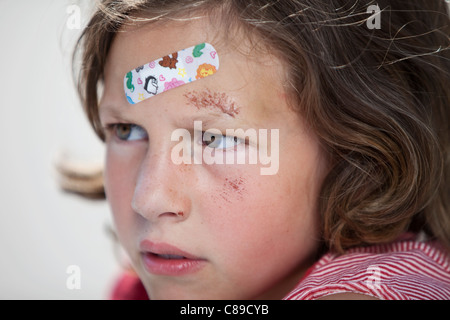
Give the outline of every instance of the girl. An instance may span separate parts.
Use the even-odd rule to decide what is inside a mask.
[[[128,255],[139,280],[136,285],[118,286],[117,295],[124,288],[139,292],[141,282],[150,299],[450,299],[449,128],[449,17],[444,0],[362,1],[256,0],[244,1],[224,0],[121,1],[103,0],[80,38],[77,52],[81,53],[79,92],[90,123],[107,148],[104,176],[105,193],[111,207],[118,239]],[[187,68],[198,60],[211,67],[200,80]],[[269,174],[262,174],[264,149],[279,165]],[[152,75],[157,89],[150,94],[140,87]],[[241,162],[200,161],[207,153],[216,159],[248,159]],[[252,152],[260,156],[256,162],[247,161]],[[122,296],[138,298],[133,292],[125,292]]]

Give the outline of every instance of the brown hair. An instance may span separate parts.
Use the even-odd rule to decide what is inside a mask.
[[[82,53],[78,90],[88,118],[99,137],[104,138],[98,115],[98,87],[102,80],[104,67],[108,52],[115,35],[124,24],[145,21],[149,22],[206,13],[218,17],[224,28],[241,28],[284,61],[290,70],[286,80],[286,90],[290,94],[292,107],[296,109],[318,136],[332,163],[332,168],[323,184],[319,201],[322,220],[323,238],[328,247],[340,252],[350,247],[391,241],[406,231],[423,231],[450,247],[450,189],[449,110],[450,92],[449,15],[444,1],[416,0],[377,1],[381,12],[381,29],[370,28],[366,22],[373,18],[367,9],[374,1],[254,0],[215,0],[131,1],[103,0],[80,38],[77,51]]]

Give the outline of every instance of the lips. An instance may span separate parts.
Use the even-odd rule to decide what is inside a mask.
[[[205,266],[206,260],[191,254],[176,247],[165,243],[155,243],[148,240],[145,240],[140,243],[140,248],[142,256],[142,261],[145,268],[149,273],[156,275],[179,276],[195,273]]]
[[[185,259],[185,257],[184,256],[168,254],[157,254],[158,257],[165,259]]]

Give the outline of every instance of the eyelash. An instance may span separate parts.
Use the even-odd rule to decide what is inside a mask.
[[[225,145],[228,145],[229,141],[226,140],[229,139],[233,139],[232,143],[231,141],[232,146],[228,147],[220,148],[223,150],[234,148],[238,145],[242,143],[246,144],[246,141],[235,136],[228,136],[217,133],[214,134],[209,132],[203,131],[202,132],[202,144],[203,146],[215,149],[220,149],[218,148],[209,147],[216,141],[217,137],[216,139],[215,137],[213,141],[211,141],[211,137],[221,136],[220,137],[221,139],[225,139]],[[205,140],[205,133],[206,135],[210,135],[209,139]]]
[[[106,125],[105,130],[119,140],[124,142],[129,141],[147,140],[148,136],[144,129],[138,125],[134,124],[126,123],[113,123],[113,124]],[[133,134],[133,129],[137,129],[142,133],[143,131],[144,135],[144,136],[138,139],[135,138],[130,140],[129,139],[134,133]],[[124,138],[121,138],[118,133],[118,130],[122,129],[126,129],[124,128],[128,128],[129,132],[128,137]]]

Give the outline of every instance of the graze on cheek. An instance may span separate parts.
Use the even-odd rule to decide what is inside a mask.
[[[217,194],[214,192],[213,197],[215,201],[219,201],[217,205],[221,208],[220,202],[227,205],[234,203],[236,201],[242,201],[246,193],[246,179],[240,176],[238,177],[233,177],[225,178],[221,191]],[[220,199],[216,197],[219,195]]]
[[[246,180],[241,177],[240,177],[232,179],[226,178],[224,184],[224,189],[221,195],[223,199],[229,201],[231,195],[234,199],[241,200],[242,200],[245,192],[245,181]]]

